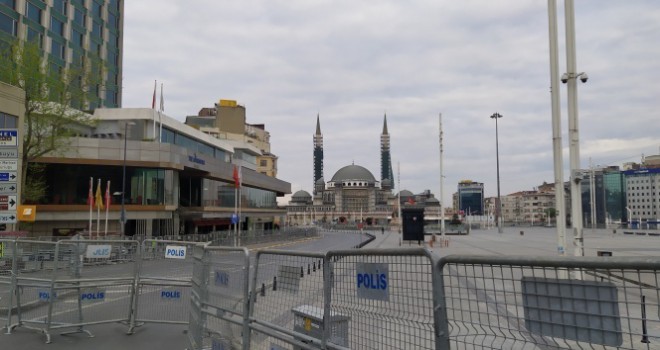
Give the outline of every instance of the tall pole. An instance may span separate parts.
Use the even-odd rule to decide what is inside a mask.
[[[558,255],[562,256],[565,255],[566,243],[566,221],[565,198],[563,171],[563,161],[560,110],[558,56],[557,19],[556,0],[548,0],[550,59],[551,97],[553,145],[554,180],[555,184],[555,197],[557,240],[557,247]]]
[[[401,200],[400,169],[400,164],[401,163],[397,162],[397,181],[398,193],[397,204],[398,210],[399,230],[399,234],[403,233],[402,232],[402,221]]]
[[[500,186],[500,181],[499,158],[499,151],[498,128],[498,119],[503,117],[499,113],[495,112],[490,118],[495,119],[496,127],[496,153],[497,175],[497,197],[496,210],[498,230],[499,233],[503,233],[502,220],[502,214]]]
[[[595,230],[596,226],[596,219],[597,221],[596,215],[595,182],[595,173],[591,158],[590,159],[590,196],[591,226],[592,230]]]
[[[443,169],[443,139],[442,116],[442,112],[439,115],[439,136],[440,158],[440,214],[440,218],[441,222],[440,229],[442,238],[444,238],[445,232],[445,220],[444,207],[443,203],[444,195],[443,187],[444,183],[443,178],[444,178]]]
[[[569,78],[567,81],[569,132],[569,149],[571,177],[571,195],[572,223],[574,234],[574,256],[584,256],[581,187],[579,138],[577,99],[577,81],[575,35],[574,0],[565,0],[565,24],[567,67],[567,73]]]
[[[125,207],[125,200],[126,184],[125,186],[126,178],[126,167],[127,133],[128,123],[125,123],[124,128],[124,145],[123,154],[122,177],[121,200],[120,225],[121,225],[120,230],[122,237],[125,235],[126,218]]]

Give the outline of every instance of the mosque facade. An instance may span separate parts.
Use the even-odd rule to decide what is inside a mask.
[[[329,181],[325,181],[323,174],[323,136],[321,132],[319,115],[317,118],[316,132],[313,137],[314,148],[313,153],[313,194],[303,190],[295,192],[287,208],[287,224],[292,225],[329,224],[354,224],[367,226],[384,226],[389,224],[396,215],[397,207],[397,197],[393,192],[394,186],[390,150],[390,136],[388,132],[386,115],[384,116],[383,129],[380,139],[381,147],[381,175],[379,182],[367,168],[354,164],[347,165],[337,170]]]

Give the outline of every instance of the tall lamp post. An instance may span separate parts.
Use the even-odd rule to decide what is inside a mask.
[[[126,184],[125,186],[126,178],[126,165],[127,143],[127,133],[128,127],[136,124],[133,122],[127,121],[124,125],[124,136],[123,134],[124,142],[123,156],[122,175],[121,202],[120,223],[121,225],[120,230],[123,237],[125,234],[126,217],[125,208],[125,192]]]
[[[499,151],[498,128],[498,119],[503,117],[497,112],[490,116],[491,119],[495,119],[496,129],[496,152],[497,174],[497,199],[496,210],[498,230],[499,233],[503,233],[502,222],[502,213],[500,189],[500,182],[499,159]]]

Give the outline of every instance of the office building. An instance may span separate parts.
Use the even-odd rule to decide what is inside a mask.
[[[36,42],[43,50],[48,68],[52,71],[62,71],[66,69],[78,69],[83,66],[91,68],[87,71],[95,75],[96,86],[88,92],[94,97],[86,100],[85,105],[72,106],[82,110],[93,110],[99,107],[120,107],[121,103],[124,0],[52,0],[48,1],[32,0],[1,0],[0,5],[0,46],[6,48],[14,39]]]
[[[485,215],[484,206],[484,184],[470,180],[462,180],[458,185],[457,200],[458,198],[458,210],[464,215]]]

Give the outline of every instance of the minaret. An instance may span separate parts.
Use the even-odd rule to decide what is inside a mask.
[[[316,194],[317,192],[317,182],[321,179],[323,179],[323,137],[321,133],[319,115],[317,114],[316,132],[313,137],[314,149],[313,153],[314,161],[314,172],[313,193]]]
[[[393,187],[393,175],[390,152],[390,136],[388,132],[386,115],[385,113],[384,118],[383,130],[381,136],[381,188],[391,190]]]

